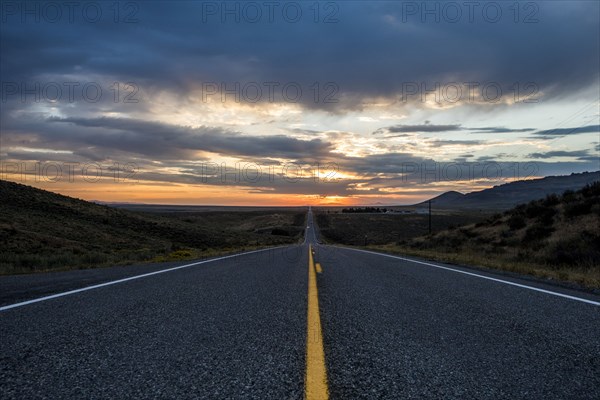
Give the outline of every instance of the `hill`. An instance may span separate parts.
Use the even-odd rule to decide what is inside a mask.
[[[459,204],[461,200],[463,200],[466,195],[462,193],[455,191],[450,191],[442,194],[431,199],[432,206],[435,206],[439,208],[443,207],[446,205]],[[428,206],[428,201],[417,204],[420,206]]]
[[[484,266],[564,280],[576,281],[592,287],[600,288],[600,180],[577,191],[566,190],[562,195],[549,195],[544,198],[520,205],[501,214],[495,214],[484,221],[400,242],[387,248],[393,251],[423,256],[445,261]]]
[[[303,231],[305,210],[222,211],[164,213],[150,213],[124,210],[76,199],[0,179],[0,274],[103,266],[152,260],[159,261],[178,259],[197,258],[245,248],[293,243],[299,239]]]
[[[432,207],[450,209],[508,209],[520,204],[539,199],[551,194],[561,194],[568,190],[578,190],[586,185],[600,180],[600,171],[574,174],[563,176],[552,176],[539,179],[522,180],[496,186],[480,191],[463,194],[453,191],[447,192],[432,199]],[[426,206],[428,202],[423,202],[417,206]]]

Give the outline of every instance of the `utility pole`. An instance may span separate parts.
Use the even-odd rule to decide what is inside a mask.
[[[431,234],[432,230],[432,222],[431,217],[432,219],[431,210],[431,200],[429,200],[428,203],[428,210],[429,208],[428,218],[429,234]]]

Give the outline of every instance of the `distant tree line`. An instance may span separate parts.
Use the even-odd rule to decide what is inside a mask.
[[[387,208],[371,207],[349,207],[351,208],[346,208],[342,209],[342,213],[385,213],[389,210]]]

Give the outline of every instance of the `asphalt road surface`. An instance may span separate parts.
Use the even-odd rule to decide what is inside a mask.
[[[94,277],[78,286],[74,278],[66,288],[55,278],[38,278],[29,299],[25,290],[18,290],[19,279],[28,284],[32,278],[0,277],[0,288],[9,288],[19,296],[0,305],[0,399],[75,398],[98,399],[134,398],[155,399],[300,399],[316,395],[309,382],[322,379],[326,392],[319,398],[348,399],[454,398],[459,399],[600,399],[600,298],[594,295],[522,279],[448,265],[401,258],[318,244],[310,212],[305,244],[192,263],[162,266],[119,275],[108,269],[103,280],[101,270],[80,272]],[[315,287],[310,291],[308,271],[313,271]]]

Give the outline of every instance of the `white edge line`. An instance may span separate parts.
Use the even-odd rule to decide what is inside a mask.
[[[234,254],[226,256],[205,260],[170,268],[134,276],[117,280],[107,282],[69,291],[55,294],[17,303],[0,307],[0,312],[10,309],[65,296],[82,292],[103,287],[125,282],[172,271],[221,260],[244,255],[287,247],[289,246],[278,246],[269,248]]]
[[[348,247],[332,246],[333,247],[367,253],[387,257],[394,258],[428,266],[477,277],[514,286],[544,293],[556,296],[578,301],[598,306],[600,306],[600,302],[595,301],[551,291],[517,283],[474,273],[430,263],[393,255],[358,249]]]

